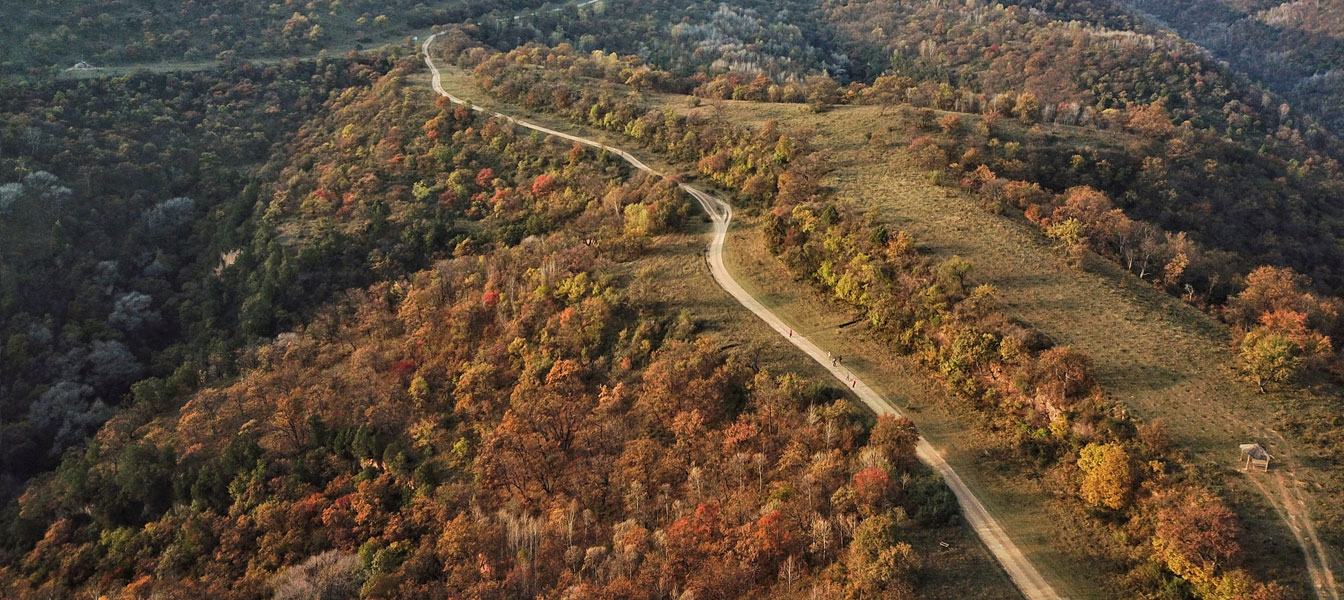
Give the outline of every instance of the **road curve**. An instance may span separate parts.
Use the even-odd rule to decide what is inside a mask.
[[[717,197],[684,183],[679,183],[682,189],[697,200],[713,220],[713,236],[708,249],[708,259],[713,277],[725,291],[787,340],[814,360],[851,391],[877,414],[893,414],[901,417],[901,412],[860,379],[841,366],[832,366],[826,352],[804,336],[797,334],[778,317],[747,291],[730,275],[723,261],[723,246],[732,216],[731,206]],[[933,446],[921,436],[916,448],[918,458],[940,473],[957,498],[964,516],[1027,600],[1058,600],[1062,598],[1042,576],[1010,538],[1000,523],[995,519]],[[605,150],[621,157],[635,168],[660,176],[665,176],[625,151],[593,140],[564,133],[520,119],[472,105],[473,110],[509,121],[530,129],[588,146]],[[435,92],[457,104],[466,104],[465,100],[456,97],[443,89],[441,75],[429,52],[430,46],[439,33],[427,37],[422,47],[425,62],[432,74],[432,85]]]

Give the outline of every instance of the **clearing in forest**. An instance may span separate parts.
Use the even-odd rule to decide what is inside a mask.
[[[874,106],[845,106],[817,115],[800,106],[746,102],[718,102],[695,110],[716,113],[734,122],[759,123],[776,118],[783,129],[810,131],[817,145],[827,148],[835,170],[827,180],[840,198],[854,201],[892,231],[907,230],[922,248],[943,257],[960,256],[973,264],[973,280],[997,287],[1004,312],[1050,337],[1055,344],[1076,348],[1093,359],[1097,376],[1108,393],[1144,420],[1162,420],[1176,445],[1218,478],[1242,519],[1246,534],[1243,545],[1255,549],[1256,569],[1304,589],[1316,588],[1318,598],[1333,600],[1339,597],[1322,559],[1339,564],[1341,549],[1325,547],[1311,530],[1339,502],[1324,471],[1331,462],[1282,434],[1292,426],[1291,406],[1283,398],[1263,395],[1236,375],[1228,328],[1195,308],[1147,284],[1106,260],[1090,255],[1083,269],[1071,268],[1038,230],[1023,219],[991,214],[960,190],[937,186],[903,155],[905,125],[899,116]],[[1277,458],[1272,475],[1286,479],[1282,494],[1262,491],[1264,474],[1244,474],[1236,469],[1237,446],[1246,441],[1260,442]],[[727,245],[742,255],[740,272],[748,278],[765,276],[752,254],[765,254],[753,236]],[[872,144],[868,134],[891,130],[883,144]]]

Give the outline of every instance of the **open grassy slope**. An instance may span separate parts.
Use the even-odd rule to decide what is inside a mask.
[[[740,122],[778,118],[784,128],[812,129],[818,144],[832,149],[836,169],[829,181],[840,197],[856,200],[892,229],[908,230],[927,250],[942,256],[960,255],[974,265],[973,279],[996,286],[1007,313],[1050,336],[1055,343],[1074,347],[1093,358],[1102,387],[1146,420],[1163,420],[1173,440],[1226,486],[1248,530],[1245,546],[1260,549],[1264,568],[1284,580],[1309,586],[1293,534],[1276,511],[1286,510],[1285,496],[1320,523],[1317,528],[1333,528],[1338,521],[1338,480],[1332,478],[1330,459],[1285,435],[1295,419],[1296,402],[1288,397],[1259,395],[1253,386],[1235,377],[1228,330],[1209,316],[1149,286],[1106,261],[1090,256],[1084,270],[1070,269],[1045,238],[1027,223],[987,213],[973,200],[951,189],[936,186],[904,159],[899,136],[874,149],[864,136],[899,123],[897,117],[880,115],[878,107],[843,107],[818,116],[796,106],[727,102],[711,109]],[[1247,475],[1235,471],[1236,445],[1250,440],[1264,444],[1282,462],[1270,475]],[[1327,551],[1337,563],[1341,554],[1337,546]]]

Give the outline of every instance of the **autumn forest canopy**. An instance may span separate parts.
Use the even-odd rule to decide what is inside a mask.
[[[1021,594],[918,442],[974,438],[984,445],[944,453],[1053,586],[1099,598],[1275,600],[1315,597],[1313,578],[1344,559],[1344,475],[1344,171],[1341,10],[1334,2],[1140,1],[911,2],[902,0],[294,1],[41,0],[0,10],[0,598],[1000,598]],[[1205,341],[1204,365],[1238,398],[1197,398],[1206,414],[1245,400],[1268,416],[1210,432],[1140,408],[1132,393],[1203,394],[1172,372],[1127,371],[1067,341],[1090,327],[1062,307],[1047,323],[1027,316],[976,255],[920,235],[943,226],[962,236],[1001,237],[995,249],[1070,283],[1123,290],[1145,335]],[[713,217],[685,185],[729,202],[728,272],[793,328],[780,337],[734,300],[712,270]],[[1250,480],[1226,459],[1247,429],[1283,456],[1281,470]],[[788,343],[793,335],[848,339],[843,383]],[[584,145],[472,109],[472,102],[602,143]],[[888,193],[924,195],[958,215],[952,219],[885,202]],[[855,374],[911,417],[872,413]],[[466,104],[434,93],[425,50],[446,87]],[[609,147],[625,148],[666,176],[639,170]]]

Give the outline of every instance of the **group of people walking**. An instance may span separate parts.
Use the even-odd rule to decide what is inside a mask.
[[[838,355],[833,355],[831,351],[827,351],[827,357],[830,361],[832,367],[838,367],[842,362],[842,358]],[[844,380],[850,384],[851,388],[855,388],[857,384],[857,379],[852,373],[846,372],[845,375]],[[793,338],[794,334],[794,330],[790,329],[788,331],[788,337]]]

